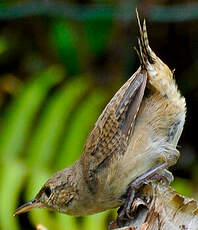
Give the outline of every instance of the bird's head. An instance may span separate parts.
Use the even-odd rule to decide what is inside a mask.
[[[23,213],[27,212],[35,208],[46,208],[51,210],[55,210],[59,212],[62,212],[70,214],[74,208],[73,205],[75,206],[75,198],[77,197],[78,193],[77,187],[74,183],[74,178],[72,178],[76,175],[72,175],[71,170],[70,168],[67,168],[63,170],[58,172],[51,177],[43,186],[33,200],[30,201],[21,206],[15,211],[14,216]]]

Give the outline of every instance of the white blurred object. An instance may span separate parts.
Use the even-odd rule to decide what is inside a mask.
[[[36,230],[47,230],[47,228],[40,224],[36,227]]]

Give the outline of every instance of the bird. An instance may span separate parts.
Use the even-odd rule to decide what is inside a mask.
[[[74,216],[85,216],[104,211],[109,209],[121,207],[119,214],[120,218],[127,214],[135,193],[146,181],[153,180],[160,175],[172,180],[172,175],[168,170],[170,166],[175,165],[180,155],[177,149],[177,144],[181,135],[185,121],[186,113],[186,104],[185,99],[181,94],[174,78],[174,72],[154,53],[150,47],[147,32],[145,18],[142,24],[136,9],[139,32],[137,53],[140,61],[140,66],[136,71],[117,92],[106,106],[89,135],[84,146],[83,151],[79,159],[72,165],[52,175],[42,187],[34,199],[28,202],[17,209],[14,214],[15,216],[31,210],[35,208],[45,208]]]

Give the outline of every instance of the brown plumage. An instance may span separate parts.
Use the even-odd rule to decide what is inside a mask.
[[[162,165],[160,169],[162,171],[175,164],[179,156],[176,147],[184,125],[186,109],[185,100],[179,92],[171,71],[155,54],[149,46],[146,29],[145,20],[142,28],[137,14],[140,36],[138,40],[139,48],[138,53],[140,60],[140,66],[130,79],[126,82],[114,96],[108,104],[98,119],[86,142],[83,152],[79,160],[71,166],[56,173],[47,181],[34,199],[18,209],[15,214],[19,214],[29,210],[35,207],[43,207],[77,216],[88,215],[112,208],[118,207],[125,202],[121,198],[126,192],[130,183],[143,175],[148,175],[153,169],[157,169],[155,173],[159,171],[157,166]],[[146,96],[145,93],[145,87],[149,88]],[[142,178],[139,182],[145,182]]]

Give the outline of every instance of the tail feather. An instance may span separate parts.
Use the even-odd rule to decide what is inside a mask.
[[[137,52],[140,60],[141,68],[147,71],[148,81],[147,87],[149,87],[151,91],[160,93],[167,100],[173,105],[175,106],[174,108],[175,112],[178,111],[178,114],[185,114],[186,108],[185,99],[181,95],[181,94],[178,89],[177,85],[173,77],[173,73],[172,72],[166,64],[158,57],[156,55],[151,49],[149,45],[149,43],[146,26],[146,21],[144,20],[142,24],[141,26],[141,24],[139,16],[137,9],[136,8],[136,13],[139,30],[139,34],[138,43],[139,49]]]
[[[149,42],[147,32],[146,26],[146,22],[144,18],[143,25],[143,27],[141,24],[137,8],[136,10],[137,22],[138,22],[139,32],[138,42],[139,50],[135,49],[139,57],[141,66],[143,69],[147,69],[147,67],[148,63],[153,64],[154,62],[154,61],[151,55],[151,50],[149,46]]]

